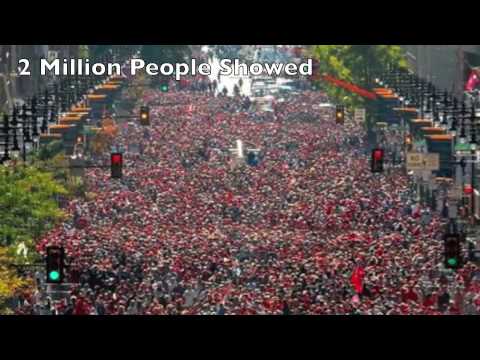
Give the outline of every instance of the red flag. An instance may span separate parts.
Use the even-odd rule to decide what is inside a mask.
[[[361,267],[356,267],[352,274],[351,279],[352,286],[353,286],[357,294],[361,294],[363,291],[363,280],[365,276],[365,272],[363,268]]]
[[[473,70],[470,75],[465,87],[465,91],[470,92],[471,92],[477,88],[480,83],[480,78],[477,71],[475,70]]]

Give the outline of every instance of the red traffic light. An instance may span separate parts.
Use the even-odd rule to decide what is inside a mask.
[[[122,165],[123,161],[123,157],[122,154],[118,154],[112,154],[111,157],[111,164],[114,165]]]
[[[373,156],[375,161],[381,161],[383,159],[384,155],[384,151],[380,149],[375,149],[377,150],[374,150]]]
[[[383,149],[375,149],[372,151],[371,168],[372,172],[375,173],[382,173],[384,170],[384,157],[385,153]]]
[[[111,154],[111,177],[115,179],[123,178],[122,177],[123,157],[124,156],[120,153],[115,153]]]

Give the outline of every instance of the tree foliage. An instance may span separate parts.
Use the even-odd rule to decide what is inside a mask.
[[[60,154],[63,150],[63,145],[62,141],[56,140],[58,141],[53,141],[49,143],[44,146],[41,146],[37,156],[39,160],[43,161],[54,158],[56,155]]]
[[[0,245],[7,246],[15,244],[21,241],[31,243],[32,239],[36,239],[46,230],[52,227],[54,223],[63,217],[63,213],[59,208],[55,199],[57,195],[66,194],[65,188],[56,182],[53,178],[53,174],[41,171],[33,167],[11,167],[5,166],[0,168],[0,217],[2,220],[0,224]]]
[[[11,298],[20,291],[32,285],[32,280],[23,278],[17,275],[15,270],[10,266],[15,260],[10,256],[7,247],[0,247],[0,314],[5,313],[5,301]]]
[[[107,119],[102,120],[102,125],[101,130],[96,133],[92,140],[91,147],[92,152],[97,155],[102,155],[113,145],[114,141],[117,136],[119,132],[119,127],[114,120],[110,118],[105,118]]]
[[[372,78],[375,74],[386,70],[389,65],[393,65],[404,68],[408,66],[404,51],[399,45],[317,45],[311,47],[309,50],[310,55],[318,61],[318,70],[321,74],[326,73],[338,78],[366,88],[370,88]],[[334,86],[327,83],[322,83],[323,87],[331,98],[348,105],[354,106],[364,103],[363,99],[356,95]]]

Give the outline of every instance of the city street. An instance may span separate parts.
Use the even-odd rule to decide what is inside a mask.
[[[0,205],[4,222],[0,228],[0,269],[11,278],[25,281],[0,300],[0,310],[19,315],[467,315],[480,314],[480,273],[476,255],[478,196],[475,108],[458,103],[454,95],[445,94],[401,65],[400,50],[394,47],[389,64],[372,70],[371,80],[353,74],[348,81],[324,75],[333,69],[325,67],[316,78],[300,78],[290,87],[283,76],[259,85],[252,77],[218,76],[220,58],[214,53],[211,76],[185,76],[180,82],[164,77],[147,82],[147,76],[61,79],[33,100],[29,97],[23,110],[7,109],[1,126]],[[206,62],[213,46],[168,49],[165,55],[163,46],[121,48],[109,45],[103,54],[123,61],[134,56],[172,56],[178,51],[199,53]],[[285,60],[302,56],[303,47],[257,47],[272,56],[281,51]],[[311,48],[309,53],[332,56],[354,48],[319,45]],[[17,149],[17,136],[21,145],[37,132],[35,147],[30,152]],[[268,98],[268,108],[254,106]]]
[[[241,93],[246,96],[251,96],[251,81],[250,77],[246,76],[235,76],[233,75],[229,76],[220,76],[220,86],[217,88],[219,93],[225,86],[227,89],[229,97],[234,95],[234,86],[239,84],[239,80],[242,79],[243,83],[240,89]],[[216,80],[218,81],[219,77],[220,67],[218,58],[214,58],[211,63],[212,67],[212,73],[210,77],[209,77],[211,81]]]

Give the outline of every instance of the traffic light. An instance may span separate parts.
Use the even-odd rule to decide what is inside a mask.
[[[47,278],[46,282],[49,283],[59,284],[63,282],[64,276],[64,248],[57,246],[51,246],[46,249],[47,253],[46,270]]]
[[[408,134],[410,135],[406,135],[405,140],[406,147],[407,145],[408,147],[412,145],[413,144],[413,140],[412,135]]]
[[[383,173],[384,169],[384,154],[385,154],[383,149],[374,149],[372,152],[371,168],[373,173]]]
[[[149,126],[150,124],[150,110],[148,106],[142,106],[140,109],[140,124],[144,126]]]
[[[445,267],[448,269],[457,269],[462,266],[461,241],[459,234],[447,234],[445,238]]]
[[[337,124],[341,124],[343,125],[345,121],[345,107],[340,105],[339,104],[336,108],[336,122]]]
[[[160,90],[163,92],[168,92],[169,90],[169,84],[167,79],[166,81],[162,81],[162,83],[160,85]]]
[[[111,156],[111,178],[115,179],[119,179],[122,178],[123,157],[123,154],[119,153],[112,153]]]

